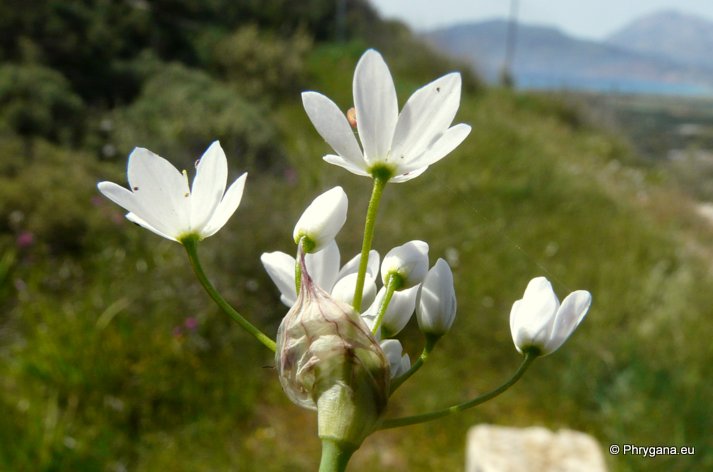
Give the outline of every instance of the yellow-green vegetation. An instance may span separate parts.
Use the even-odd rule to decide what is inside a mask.
[[[283,90],[275,101],[244,101],[230,76],[211,75],[187,65],[166,65],[166,85],[149,75],[130,105],[103,110],[91,105],[87,137],[74,147],[48,133],[30,138],[6,126],[0,140],[0,470],[75,471],[114,470],[155,471],[263,470],[268,471],[316,470],[320,448],[314,415],[291,404],[280,389],[271,354],[220,313],[193,277],[183,249],[125,221],[121,209],[98,197],[97,180],[122,182],[127,155],[133,145],[145,146],[186,167],[214,137],[225,141],[231,172],[250,170],[243,203],[226,227],[201,245],[204,267],[223,295],[265,332],[273,334],[286,310],[259,262],[261,251],[293,251],[292,228],[301,211],[317,194],[339,183],[350,196],[349,218],[338,239],[345,259],[357,253],[371,182],[320,161],[328,150],[304,115],[298,93]],[[506,379],[521,361],[509,337],[508,310],[533,276],[546,275],[561,294],[580,288],[593,292],[594,307],[575,335],[554,355],[537,361],[519,384],[497,399],[468,412],[428,424],[374,433],[352,459],[352,470],[446,471],[463,468],[465,432],[474,423],[575,428],[593,434],[602,444],[695,445],[695,457],[609,457],[612,470],[704,470],[713,467],[710,408],[713,349],[713,278],[710,273],[713,244],[710,229],[695,219],[686,200],[662,183],[657,172],[636,168],[630,147],[585,121],[566,104],[549,97],[485,89],[469,79],[457,121],[472,124],[473,132],[463,145],[417,180],[386,187],[376,226],[375,248],[382,252],[411,239],[428,240],[432,260],[445,256],[454,268],[459,310],[453,329],[438,345],[427,364],[391,398],[389,415],[406,415],[445,406],[482,393]],[[299,69],[305,87],[326,93],[345,109],[350,107],[352,70],[363,49],[376,43],[391,66],[402,104],[415,88],[454,67],[392,27],[393,42],[357,40],[339,46],[318,40],[306,53]],[[419,354],[422,340],[414,325],[400,335],[413,358]],[[198,102],[193,117],[188,96],[201,101],[197,88],[205,88],[214,111]],[[241,108],[266,128],[253,132]],[[219,108],[231,89],[237,97],[225,99],[235,123]],[[140,136],[141,142],[130,142],[113,136]],[[105,144],[115,144],[117,157],[111,158]],[[202,118],[213,135],[200,129]]]

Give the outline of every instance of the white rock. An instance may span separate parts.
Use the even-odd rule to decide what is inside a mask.
[[[605,461],[597,441],[591,436],[584,433],[565,429],[554,432],[542,427],[519,428],[505,427],[483,424],[471,428],[468,433],[467,443],[466,472],[606,472]]]

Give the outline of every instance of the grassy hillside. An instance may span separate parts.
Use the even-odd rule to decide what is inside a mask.
[[[124,183],[125,156],[134,144],[145,146],[186,165],[215,137],[235,138],[227,148],[231,171],[251,170],[243,203],[226,227],[202,246],[205,269],[230,301],[271,335],[286,311],[258,261],[261,251],[292,250],[291,228],[307,202],[332,185],[342,184],[350,197],[349,219],[339,238],[344,259],[357,252],[370,182],[320,161],[327,149],[302,111],[298,92],[281,90],[272,101],[230,98],[245,80],[173,66],[168,74],[182,102],[164,84],[148,80],[134,103],[103,112],[94,137],[110,134],[117,156],[98,160],[91,140],[73,146],[5,131],[0,142],[2,227],[0,349],[0,470],[149,470],[316,470],[320,450],[313,414],[291,405],[280,389],[269,354],[218,312],[193,278],[181,248],[125,221],[119,208],[96,196],[95,182],[106,179]],[[428,365],[393,397],[388,414],[401,415],[448,405],[499,384],[520,362],[509,335],[508,311],[532,276],[547,275],[560,295],[583,287],[593,292],[594,306],[584,323],[561,351],[538,362],[518,385],[497,400],[464,414],[429,424],[373,434],[352,461],[353,470],[458,470],[463,466],[465,431],[479,422],[576,428],[593,434],[602,444],[695,445],[695,457],[608,457],[612,470],[702,470],[713,466],[713,446],[709,435],[713,328],[709,320],[713,297],[709,260],[713,247],[711,230],[695,219],[686,200],[662,183],[659,174],[635,167],[630,147],[582,119],[572,108],[554,98],[483,89],[469,81],[457,120],[473,125],[473,133],[459,149],[416,180],[387,187],[377,224],[375,247],[383,254],[394,245],[419,237],[431,243],[431,261],[446,256],[453,265],[460,310],[452,332],[441,342]],[[348,109],[354,64],[370,42],[357,40],[341,45],[319,42],[305,49],[300,77],[304,88],[322,91]],[[416,88],[453,67],[413,43],[397,28],[391,42],[378,41],[396,80],[401,104]],[[400,336],[413,358],[421,350],[419,334],[413,325]],[[202,103],[195,116],[183,119],[193,100]]]

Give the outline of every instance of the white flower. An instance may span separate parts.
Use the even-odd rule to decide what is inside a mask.
[[[401,278],[402,285],[398,289],[405,289],[417,285],[423,281],[428,271],[428,253],[429,247],[426,242],[418,240],[408,242],[389,251],[384,258],[381,268],[382,282],[387,285],[389,276],[395,274]]]
[[[293,231],[293,236],[295,243],[299,244],[301,239],[304,238],[303,249],[310,253],[319,251],[334,239],[346,221],[348,202],[347,196],[341,187],[337,186],[315,198],[300,217]]]
[[[439,258],[435,265],[428,272],[419,290],[419,300],[415,310],[420,330],[424,333],[440,336],[448,332],[454,320],[457,306],[452,272],[447,262],[443,259]]]
[[[399,340],[389,339],[380,342],[380,345],[385,354],[390,366],[390,377],[393,379],[403,374],[410,369],[411,365],[409,356],[407,353],[402,355],[403,351],[403,348]]]
[[[360,255],[355,256],[340,269],[340,253],[336,242],[332,240],[323,250],[305,256],[306,265],[313,280],[316,284],[335,298],[348,304],[352,304]],[[297,296],[295,285],[295,258],[282,252],[278,251],[261,255],[261,260],[268,274],[281,293],[281,300],[286,306],[290,307],[296,302]],[[378,271],[380,258],[377,251],[372,250],[369,254],[364,290],[364,297],[365,303],[371,303],[376,295],[376,278]]]
[[[459,73],[448,74],[419,89],[410,97],[399,115],[394,84],[388,68],[380,54],[373,50],[367,50],[357,64],[354,76],[353,89],[357,126],[363,150],[359,146],[347,119],[335,103],[325,96],[316,92],[303,92],[302,97],[305,110],[318,132],[339,155],[326,155],[323,160],[344,168],[353,173],[364,176],[387,175],[391,182],[404,182],[419,175],[458,146],[467,136],[471,129],[468,125],[460,124],[450,127],[459,106],[461,89],[461,78]]]
[[[515,302],[512,308],[510,316],[510,326],[514,343],[518,351],[522,353],[532,348],[537,349],[537,354],[543,356],[551,353],[558,349],[577,327],[586,314],[591,304],[591,294],[583,290],[574,291],[564,299],[561,305],[551,286],[550,282],[544,277],[539,277],[531,280],[526,289],[523,298]]]
[[[99,191],[105,196],[128,211],[127,219],[165,238],[179,242],[189,236],[197,236],[201,239],[211,236],[225,224],[239,206],[243,192],[247,173],[242,174],[225,192],[228,171],[226,156],[218,141],[214,141],[205,152],[196,166],[196,175],[190,190],[187,174],[179,172],[173,165],[163,158],[144,148],[136,148],[129,157],[128,173],[129,190],[114,183],[105,181],[98,184]]]

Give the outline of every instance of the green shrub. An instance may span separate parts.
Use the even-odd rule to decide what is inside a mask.
[[[83,126],[83,107],[82,100],[71,89],[69,82],[57,71],[40,65],[28,64],[24,65],[6,64],[0,66],[0,129],[4,128],[26,138],[37,136],[64,143],[75,143],[80,137]]]
[[[304,82],[304,59],[311,46],[311,41],[305,32],[299,31],[284,39],[278,37],[273,33],[262,31],[255,25],[248,25],[237,30],[217,43],[211,53],[211,60],[222,76],[233,83],[242,95],[256,99],[274,99],[291,94],[296,95]]]
[[[194,162],[214,139],[219,139],[228,156],[241,161],[237,168],[254,167],[267,168],[280,153],[280,147],[275,137],[275,130],[266,109],[243,98],[229,86],[213,79],[205,73],[175,63],[159,68],[146,82],[138,99],[126,108],[117,110],[114,115],[114,143],[121,156],[125,156],[136,146],[146,147],[168,158],[176,164],[188,165]]]

